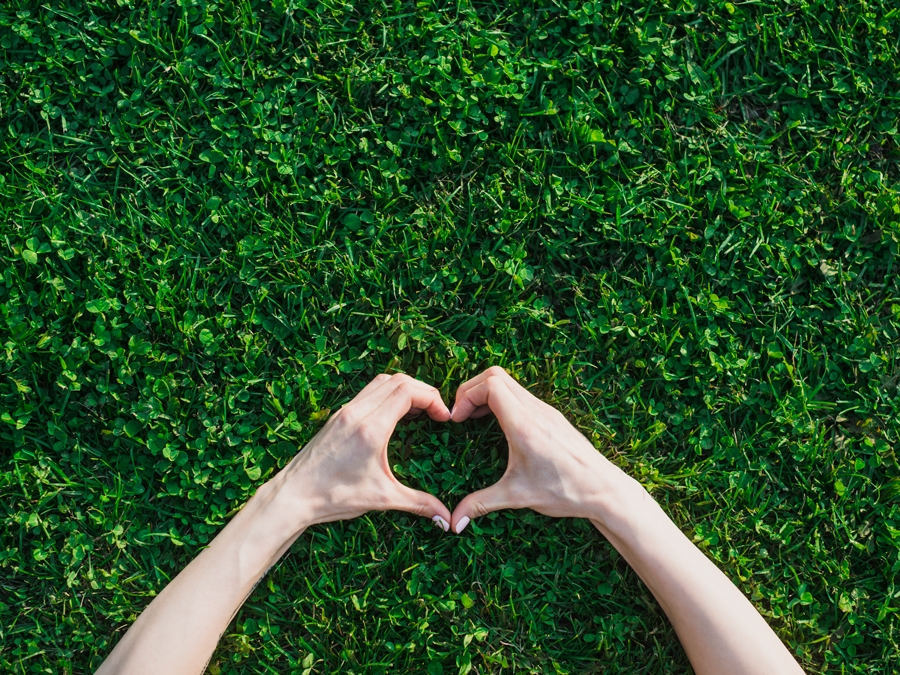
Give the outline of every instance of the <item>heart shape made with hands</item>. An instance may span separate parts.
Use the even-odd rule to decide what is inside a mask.
[[[325,509],[318,522],[353,518],[371,510],[401,510],[431,518],[446,531],[462,532],[472,519],[499,510],[529,508],[552,517],[589,517],[589,508],[603,489],[602,477],[618,471],[559,411],[535,397],[502,368],[492,367],[459,386],[452,410],[447,407],[436,388],[404,374],[379,375],[334,415],[303,451],[286,468],[287,475],[304,476],[303,482],[324,494]],[[452,512],[435,496],[400,484],[389,467],[386,450],[397,423],[406,416],[423,412],[437,422],[461,422],[494,413],[509,444],[509,457],[505,473],[495,484],[465,496]]]

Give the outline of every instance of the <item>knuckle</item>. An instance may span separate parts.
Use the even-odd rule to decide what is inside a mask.
[[[404,380],[398,385],[397,390],[398,395],[402,395],[407,396],[412,394],[415,390],[415,386],[410,378],[409,380]]]
[[[378,382],[383,382],[388,380],[391,379],[391,375],[390,375],[386,373],[382,373],[377,375],[376,376],[373,380],[373,381]]]
[[[390,376],[393,379],[402,383],[413,381],[412,377],[404,373],[397,373]]]
[[[333,430],[337,432],[344,430],[347,426],[340,410],[329,418],[326,423],[325,428]]]
[[[356,432],[359,439],[364,445],[377,445],[381,440],[381,436],[380,431],[374,423],[370,421],[363,421],[358,426]]]
[[[358,420],[359,415],[357,410],[352,405],[348,404],[341,408],[335,416],[336,422],[342,426],[353,426]]]
[[[491,366],[487,371],[490,378],[503,376],[508,375],[507,371],[503,368],[499,366]]]
[[[501,388],[505,386],[503,381],[496,377],[492,377],[486,380],[485,385],[489,393],[492,393],[497,391]]]

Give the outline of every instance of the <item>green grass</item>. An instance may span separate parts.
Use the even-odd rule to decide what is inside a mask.
[[[226,522],[229,514],[311,438],[328,414],[378,372],[397,368],[437,385],[450,401],[457,385],[489,364],[501,364],[566,413],[614,461],[640,480],[753,601],[809,672],[888,674],[900,670],[900,472],[898,468],[900,345],[900,136],[900,12],[889,0],[800,2],[357,2],[48,2],[9,1],[0,10],[0,671],[14,673],[82,673],[96,667],[141,610]],[[445,536],[427,521],[392,512],[310,529],[253,594],[225,634],[210,673],[685,673],[689,668],[674,633],[643,584],[591,526],[516,512],[482,518],[461,537]],[[402,425],[392,448],[398,475],[453,505],[469,490],[489,484],[503,472],[505,444],[494,421],[446,426],[420,421]]]

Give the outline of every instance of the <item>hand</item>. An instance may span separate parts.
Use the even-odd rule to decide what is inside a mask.
[[[506,435],[509,447],[508,466],[502,478],[490,487],[467,495],[454,510],[451,522],[455,532],[460,533],[472,519],[502,509],[528,508],[553,517],[591,517],[598,512],[597,507],[608,493],[612,481],[631,480],[612,464],[554,408],[538,399],[519,384],[504,369],[494,366],[459,387],[451,418],[456,423],[494,413]]]
[[[403,374],[377,376],[353,399],[331,417],[322,429],[272,481],[287,498],[283,503],[293,513],[311,513],[303,525],[355,518],[370,510],[400,510],[431,518],[447,532],[451,513],[435,496],[403,486],[391,472],[387,456],[388,443],[396,425],[404,416],[425,412],[434,420],[444,422],[450,420],[450,413],[436,388]]]

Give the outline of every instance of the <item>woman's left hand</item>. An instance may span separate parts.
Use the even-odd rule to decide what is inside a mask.
[[[145,609],[98,670],[98,675],[160,673],[188,675],[204,672],[219,637],[260,578],[279,559],[308,525],[357,517],[370,510],[403,510],[434,519],[447,532],[451,513],[435,496],[401,485],[391,472],[386,449],[397,422],[408,414],[426,411],[434,421],[448,421],[450,414],[436,389],[407,375],[379,375],[326,423],[324,427],[282,471],[261,487],[205,549]]]
[[[295,513],[299,526],[356,518],[368,511],[400,510],[431,518],[447,532],[451,514],[446,506],[434,496],[402,485],[391,472],[387,456],[388,443],[397,423],[407,415],[425,412],[435,421],[446,422],[451,416],[437,389],[405,374],[380,374],[329,419],[323,428],[271,482],[279,494],[278,501],[288,509],[288,515]]]

